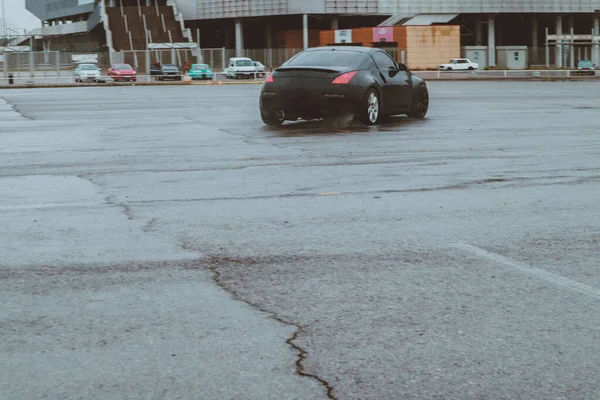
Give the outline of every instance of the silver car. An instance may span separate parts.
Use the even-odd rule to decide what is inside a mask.
[[[97,65],[93,64],[81,64],[76,67],[74,74],[76,82],[82,82],[87,81],[96,82],[100,80],[101,76],[101,69]]]

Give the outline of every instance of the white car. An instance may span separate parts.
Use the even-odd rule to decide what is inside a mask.
[[[265,69],[267,68],[261,62],[257,61],[253,61],[253,63],[255,67],[255,72],[257,73],[257,77],[260,78],[264,77],[266,74]]]
[[[246,77],[251,78],[255,77],[256,68],[253,62],[250,58],[244,57],[236,57],[230,58],[228,67],[226,70],[226,76],[229,78],[234,79]]]
[[[466,70],[475,70],[479,68],[479,64],[472,62],[466,58],[456,58],[458,59],[453,59],[448,63],[439,65],[439,69],[443,71]]]
[[[101,69],[99,69],[97,65],[93,64],[81,64],[76,67],[74,72],[75,80],[76,82],[80,82],[89,81],[96,82],[100,80],[101,76]]]

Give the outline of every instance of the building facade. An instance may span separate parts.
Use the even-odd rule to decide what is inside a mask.
[[[183,13],[185,18],[191,20],[203,19],[234,18],[298,14],[377,14],[381,15],[408,14],[432,14],[447,13],[470,14],[495,13],[589,13],[600,12],[600,0],[594,0],[444,0],[293,0],[177,0],[178,7]]]
[[[460,41],[462,46],[486,47],[488,65],[493,68],[496,63],[496,47],[501,46],[528,46],[530,65],[541,65],[548,58],[546,48],[546,34],[570,34],[595,36],[586,44],[584,55],[600,65],[600,0],[167,0],[175,3],[187,26],[194,33],[202,48],[230,48],[240,54],[246,49],[276,48],[307,47],[314,44],[315,32],[333,29],[347,29],[378,26],[427,25],[460,25]],[[81,18],[92,13],[95,8],[94,0],[26,0],[27,8],[44,22],[64,18]],[[573,49],[559,41],[551,46],[551,65],[558,67],[572,66],[575,60]],[[134,6],[138,4],[149,7],[165,0],[104,0],[107,7]]]
[[[34,15],[42,21],[60,20],[76,16],[91,14],[94,10],[94,0],[26,0],[26,8]]]

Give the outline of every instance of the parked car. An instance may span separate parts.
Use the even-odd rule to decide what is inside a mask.
[[[137,74],[135,69],[128,64],[113,64],[108,70],[108,76],[112,78],[115,81],[137,81]]]
[[[150,70],[150,75],[155,77],[156,80],[182,80],[183,75],[177,65],[171,64],[162,64],[155,63]]]
[[[424,118],[428,110],[429,102],[428,88],[424,80],[412,74],[404,64],[399,64],[386,52],[378,48],[347,46],[328,46],[309,49],[299,53],[269,75],[263,85],[259,101],[260,114],[264,123],[271,126],[278,126],[287,120],[326,118],[349,114],[359,117],[366,125],[376,125],[387,115],[405,114],[415,118]]]
[[[78,82],[88,81],[97,82],[101,79],[101,69],[95,64],[80,64],[75,68],[74,73],[75,81]]]
[[[256,68],[253,62],[250,58],[244,57],[233,57],[235,58],[230,58],[228,66],[226,70],[226,75],[228,78],[235,79],[247,77],[248,78],[254,78],[255,74]]]
[[[580,60],[577,65],[577,70],[572,72],[575,75],[595,75],[596,73],[595,68],[596,70],[596,66],[592,61],[588,60]]]
[[[255,67],[256,76],[259,78],[262,78],[266,76],[266,67],[261,62],[257,61],[253,61],[253,63]]]
[[[213,73],[208,64],[193,64],[189,72],[189,75],[192,80],[211,80],[213,77]]]
[[[455,59],[451,59],[449,63],[439,65],[439,69],[444,71],[463,70],[475,70],[479,68],[479,64],[472,62],[466,58],[459,58]]]

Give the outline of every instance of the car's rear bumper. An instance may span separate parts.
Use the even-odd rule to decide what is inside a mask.
[[[287,120],[294,120],[300,118],[322,118],[330,116],[335,116],[347,113],[356,114],[360,108],[363,100],[364,90],[360,88],[356,88],[349,86],[339,86],[331,85],[330,87],[319,91],[312,91],[296,90],[292,92],[281,92],[265,90],[261,93],[260,102],[261,109],[266,110],[271,109],[284,111]]]

